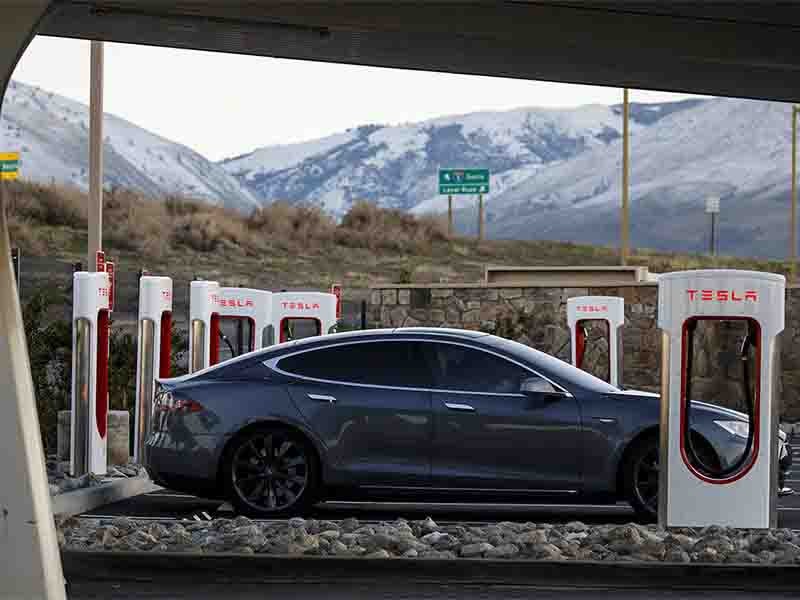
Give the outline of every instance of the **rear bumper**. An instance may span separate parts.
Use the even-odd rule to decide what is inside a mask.
[[[205,440],[196,435],[194,441],[198,443],[188,450],[171,440],[168,434],[156,433],[148,440],[145,465],[151,477],[157,484],[173,490],[204,497],[221,497],[217,479],[218,463],[214,450],[217,446],[217,436],[208,436]]]

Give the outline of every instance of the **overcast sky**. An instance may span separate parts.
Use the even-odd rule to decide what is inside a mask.
[[[105,111],[129,120],[157,134],[186,145],[215,160],[248,152],[258,147],[309,140],[368,123],[393,124],[418,121],[439,116],[486,110],[503,110],[529,106],[570,107],[593,103],[614,104],[622,101],[622,90],[614,88],[329,64],[119,44],[106,44],[105,87]],[[13,78],[89,104],[89,42],[45,37],[36,37],[20,62]],[[633,90],[630,101],[654,102],[681,99],[688,95]]]

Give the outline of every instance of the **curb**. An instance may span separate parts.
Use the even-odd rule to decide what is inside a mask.
[[[112,503],[132,497],[161,489],[159,485],[154,484],[147,475],[140,475],[135,477],[120,479],[97,486],[74,490],[51,497],[51,506],[53,514],[57,517],[66,518],[86,512],[103,505]]]
[[[240,554],[216,554],[107,552],[65,550],[61,553],[65,576],[71,581],[153,582],[160,584],[231,584],[302,581],[308,583],[383,582],[477,584],[494,584],[580,588],[616,588],[660,590],[796,591],[800,585],[800,567],[789,565],[694,564],[567,561],[556,562],[527,560],[433,559],[383,559],[264,556]]]

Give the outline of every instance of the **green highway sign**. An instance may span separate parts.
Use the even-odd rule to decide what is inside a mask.
[[[19,153],[0,153],[0,180],[13,180],[17,179],[19,172]]]
[[[488,169],[440,169],[439,174],[439,193],[445,195],[472,194],[485,194],[489,193],[490,187],[490,173]]]

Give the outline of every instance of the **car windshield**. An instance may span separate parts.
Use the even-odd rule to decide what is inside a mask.
[[[482,340],[508,352],[533,365],[545,375],[564,380],[586,390],[601,393],[615,393],[620,391],[618,388],[600,379],[557,358],[518,342],[494,336],[490,336],[482,339]]]

